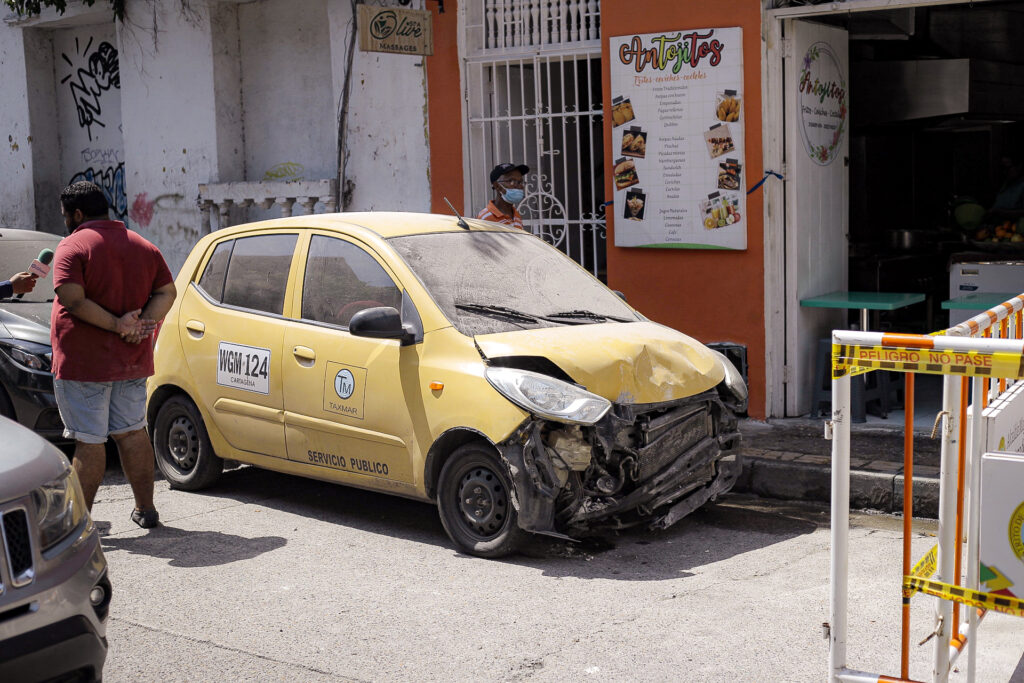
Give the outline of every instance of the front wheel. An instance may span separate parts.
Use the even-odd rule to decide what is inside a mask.
[[[170,398],[160,406],[155,420],[152,438],[158,467],[173,489],[194,491],[208,487],[218,479],[223,469],[223,461],[213,451],[202,417],[194,403],[185,396],[178,395]]]
[[[512,504],[511,485],[507,472],[498,455],[486,445],[473,443],[458,448],[445,463],[439,476],[437,502],[441,521],[448,535],[461,550],[469,554],[487,558],[501,557],[515,552],[526,537],[526,533],[518,527],[517,514]]]

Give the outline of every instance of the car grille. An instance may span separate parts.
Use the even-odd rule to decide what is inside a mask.
[[[657,414],[641,415],[638,444],[639,466],[638,481],[645,481],[712,434],[713,429],[711,416],[707,403],[701,403],[682,406]]]
[[[26,585],[32,581],[34,576],[32,548],[28,517],[24,509],[17,508],[2,513],[2,525],[4,554],[2,558],[6,560],[7,568],[7,574],[13,587],[18,587]],[[4,575],[0,572],[0,583]]]

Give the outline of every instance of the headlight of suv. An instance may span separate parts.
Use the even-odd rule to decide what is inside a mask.
[[[18,365],[30,370],[50,372],[52,355],[52,350],[50,346],[35,343],[23,340],[2,340],[0,344],[0,348]]]
[[[720,352],[711,349],[719,359],[723,367],[725,373],[725,377],[723,383],[735,402],[735,407],[741,412],[745,410],[748,398],[748,390],[746,385],[740,372],[726,356]]]
[[[485,377],[496,390],[515,404],[530,412],[542,417],[564,423],[592,425],[602,418],[611,406],[610,401],[569,383],[544,375],[528,371],[502,367],[486,367]]]
[[[32,491],[32,498],[36,508],[36,517],[40,534],[40,545],[44,551],[60,542],[79,526],[86,514],[83,494],[74,471],[69,469],[64,475]]]

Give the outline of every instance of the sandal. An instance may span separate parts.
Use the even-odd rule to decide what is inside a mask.
[[[154,510],[143,511],[136,509],[131,513],[131,520],[142,528],[147,529],[156,527],[159,523],[159,515],[157,510],[153,509]]]

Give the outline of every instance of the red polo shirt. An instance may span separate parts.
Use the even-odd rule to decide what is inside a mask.
[[[54,288],[70,283],[82,285],[87,297],[117,317],[146,305],[153,291],[171,282],[173,278],[158,248],[119,221],[98,220],[85,223],[58,244],[53,263]],[[117,333],[102,329],[73,316],[57,297],[51,313],[52,372],[57,379],[102,382],[141,378],[153,375],[153,344],[147,341],[135,344],[123,341]]]

